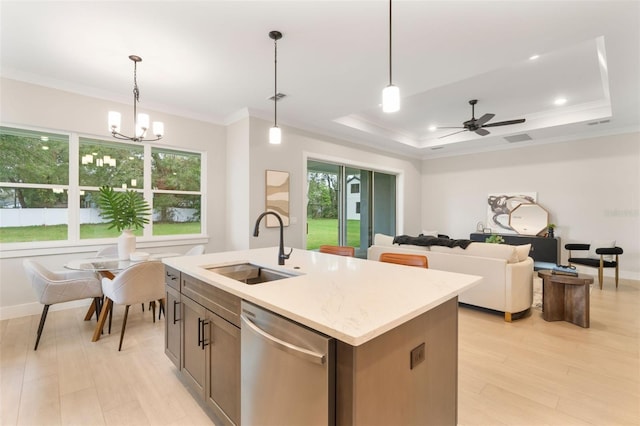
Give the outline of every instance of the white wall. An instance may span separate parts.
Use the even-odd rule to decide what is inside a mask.
[[[226,160],[228,165],[226,186],[227,190],[227,200],[220,200],[221,204],[226,206],[226,249],[231,250],[237,250],[248,249],[250,241],[248,231],[251,225],[249,214],[250,172],[249,162],[250,144],[249,118],[247,117],[227,126],[227,156]]]
[[[526,147],[503,151],[422,161],[422,228],[435,229],[456,238],[468,238],[470,233],[475,231],[477,221],[486,222],[486,199],[489,192],[537,192],[538,202],[550,212],[550,222],[557,224],[556,233],[562,244],[562,262],[566,263],[568,254],[564,247],[567,242],[586,242],[597,239],[615,239],[624,252],[620,260],[621,276],[640,280],[640,133],[621,135]]]
[[[402,174],[398,182],[404,187],[399,193],[399,207],[402,211],[397,215],[398,232],[417,233],[420,229],[420,161],[391,156],[387,153],[378,153],[370,150],[366,151],[359,146],[345,142],[287,127],[282,127],[282,145],[276,146],[268,144],[268,129],[272,124],[260,119],[251,118],[251,167],[251,185],[250,215],[252,224],[265,208],[265,169],[284,171],[290,172],[290,225],[285,232],[285,243],[286,247],[304,248],[306,225],[306,158],[331,158],[345,163],[383,171],[395,170]],[[265,228],[262,223],[259,237],[251,239],[251,247],[259,247],[274,246],[278,244],[278,228]]]
[[[107,129],[107,115],[109,110],[120,110],[123,115],[123,129],[127,128],[127,111],[131,111],[132,105],[121,104],[2,78],[0,82],[0,124],[7,126],[24,126],[30,128],[79,133],[85,136],[110,139]],[[150,252],[167,251],[184,252],[194,244],[206,243],[207,252],[221,251],[225,249],[225,226],[226,212],[220,201],[226,198],[226,177],[226,127],[148,110],[153,120],[164,121],[166,135],[157,145],[162,146],[203,151],[208,152],[208,157],[203,166],[203,178],[208,184],[208,201],[203,207],[203,214],[207,217],[208,229],[202,230],[208,234],[208,240],[193,240],[166,241],[145,246],[143,241],[137,244]],[[38,313],[42,310],[22,269],[22,257],[31,257],[53,269],[61,269],[67,261],[80,256],[92,257],[99,246],[73,247],[64,242],[62,246],[33,250],[28,248],[17,253],[0,252],[0,318],[21,314]]]

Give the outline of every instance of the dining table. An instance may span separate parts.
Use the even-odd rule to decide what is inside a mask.
[[[65,268],[73,270],[89,271],[94,272],[105,278],[113,279],[117,273],[124,270],[133,265],[141,262],[159,260],[168,257],[182,256],[182,253],[166,252],[168,253],[161,253],[151,254],[146,258],[142,260],[120,259],[116,257],[97,257],[73,259],[65,264]],[[107,298],[107,303],[102,306],[92,338],[92,342],[96,342],[100,339],[107,316],[112,304]],[[89,307],[84,319],[86,321],[90,320],[97,308],[95,299]]]

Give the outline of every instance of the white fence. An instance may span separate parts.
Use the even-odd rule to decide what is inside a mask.
[[[20,209],[0,209],[0,227],[17,227],[68,224],[68,209],[62,208],[32,208]],[[107,222],[99,214],[99,210],[94,208],[80,208],[80,224]],[[169,211],[174,222],[187,222],[191,221],[193,216],[197,213],[197,209],[177,208],[173,208]],[[152,220],[157,221],[160,217],[159,213],[154,212]]]

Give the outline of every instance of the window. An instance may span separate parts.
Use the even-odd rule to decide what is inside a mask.
[[[80,231],[80,239],[87,239],[117,237],[120,233],[114,228],[108,230],[108,226],[100,216],[95,201],[98,196],[98,188],[105,185],[117,188],[142,191],[144,184],[144,146],[139,144],[135,145],[116,142],[109,142],[85,138],[79,138],[79,145]],[[142,230],[134,230],[135,235],[142,236]]]
[[[308,203],[307,208],[307,250],[315,250],[322,244],[337,245],[348,245],[356,248],[356,257],[366,257],[366,250],[370,244],[374,233],[384,233],[395,236],[396,175],[308,159],[307,164]]]
[[[199,154],[169,150],[165,149],[153,148],[152,153],[153,219],[153,235],[186,234],[201,234],[201,195],[200,191],[201,177],[201,159]]]
[[[69,137],[66,135],[0,127],[0,204],[0,242],[20,242],[66,240],[68,232],[69,147]]]
[[[122,190],[133,190],[142,193],[153,208],[152,222],[143,230],[137,230],[136,235],[145,237],[201,234],[204,228],[201,218],[202,193],[201,182],[202,153],[152,147],[146,144],[108,141],[80,137],[76,134],[64,134],[0,127],[0,232],[0,243],[60,241],[74,241],[117,237],[119,233],[114,229],[110,229],[101,217],[95,203],[99,187],[106,185]],[[78,159],[77,164],[70,164],[70,158]]]

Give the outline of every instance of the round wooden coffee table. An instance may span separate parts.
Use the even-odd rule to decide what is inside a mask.
[[[567,321],[585,328],[590,328],[589,308],[590,304],[590,285],[594,282],[593,278],[587,275],[580,274],[577,276],[554,274],[549,270],[538,271],[538,276],[543,279],[543,319],[547,321]]]

